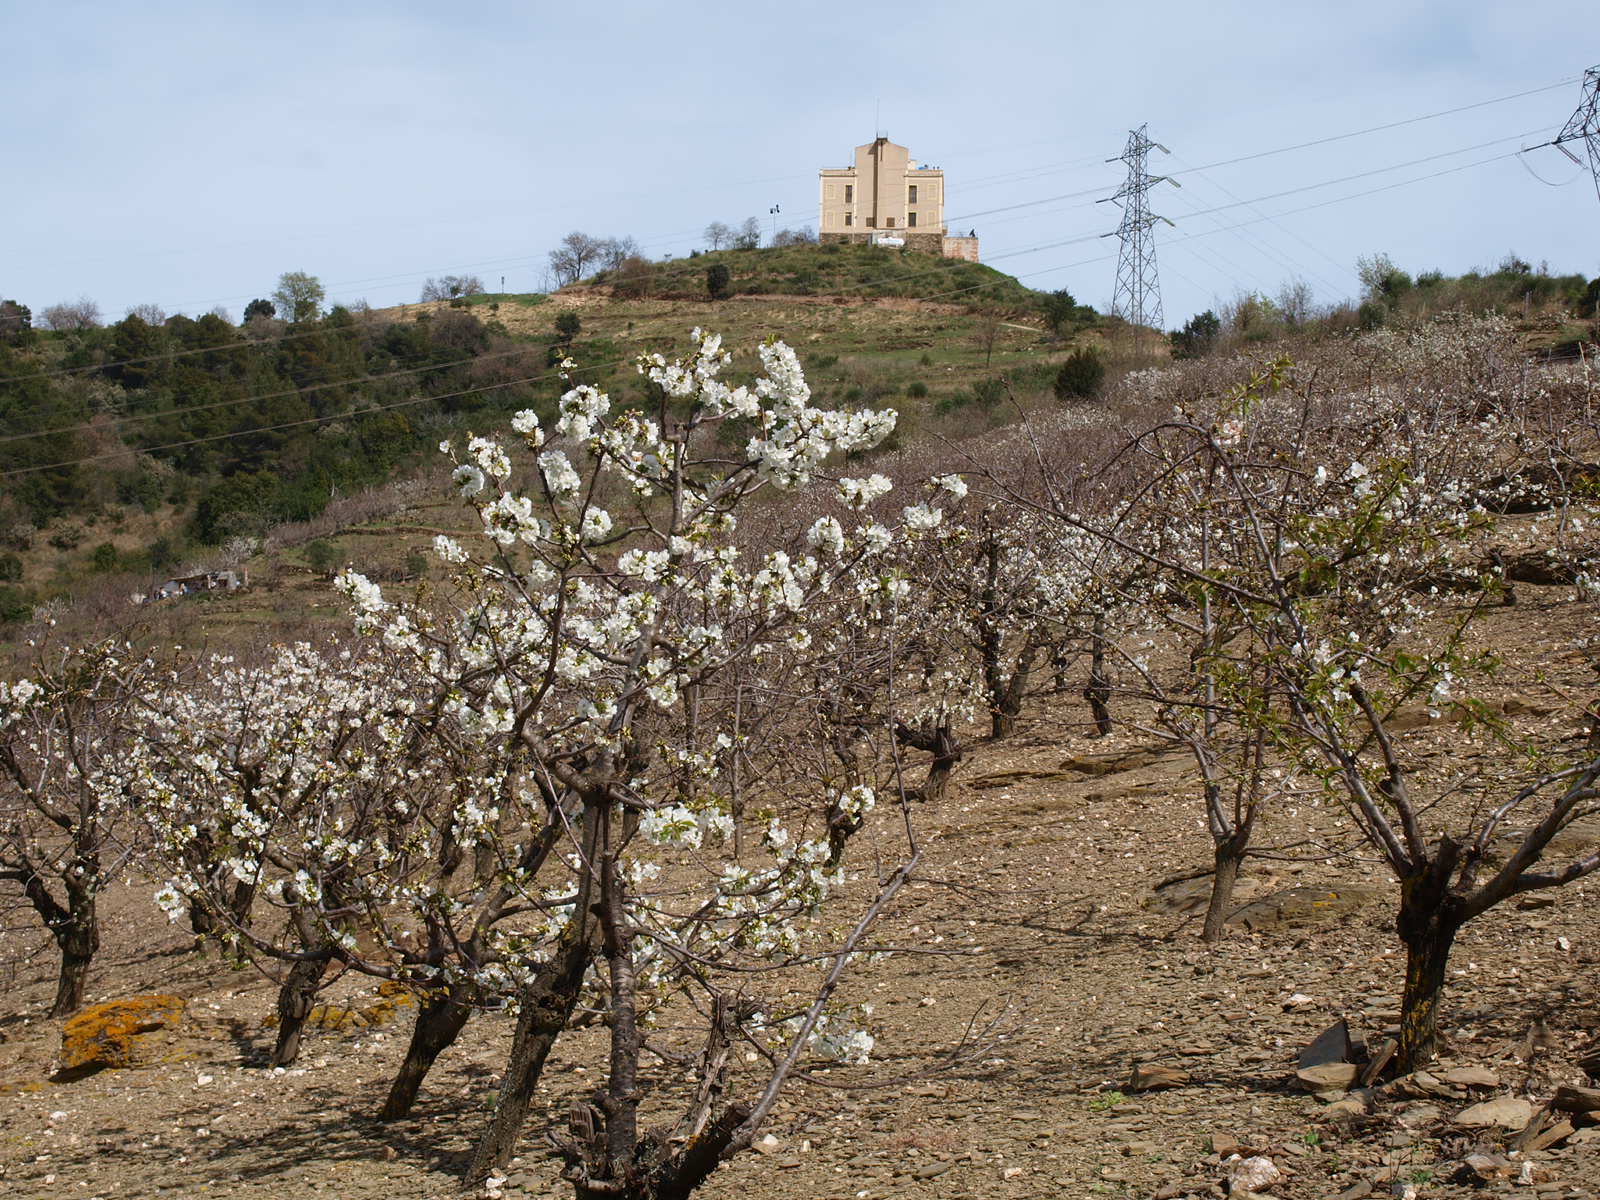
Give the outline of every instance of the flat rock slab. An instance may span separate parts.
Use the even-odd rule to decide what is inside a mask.
[[[82,1074],[102,1069],[131,1067],[139,1061],[139,1042],[143,1035],[176,1027],[182,1018],[187,1003],[182,997],[166,994],[149,994],[95,1004],[66,1019],[62,1028],[62,1043],[59,1059],[61,1072],[66,1075]]]
[[[1060,763],[1060,770],[1092,777],[1097,777],[1149,767],[1161,763],[1165,763],[1181,769],[1187,759],[1182,752],[1164,748],[1142,748],[1117,753],[1089,754],[1075,756]]]
[[[1594,1088],[1564,1085],[1557,1088],[1551,1102],[1552,1107],[1562,1112],[1581,1113],[1600,1112],[1600,1088]]]
[[[1189,1073],[1179,1068],[1160,1064],[1134,1064],[1130,1075],[1129,1090],[1135,1092],[1142,1092],[1177,1088],[1185,1086],[1192,1080]]]
[[[1456,1116],[1455,1123],[1460,1126],[1478,1128],[1501,1128],[1516,1132],[1526,1127],[1533,1115],[1533,1107],[1529,1101],[1517,1097],[1503,1096],[1467,1108]]]
[[[1381,893],[1377,887],[1366,884],[1349,884],[1327,887],[1296,886],[1276,892],[1244,905],[1234,911],[1227,919],[1227,925],[1251,930],[1314,924],[1350,913],[1377,899]]]
[[[1347,1021],[1340,1019],[1328,1027],[1301,1051],[1296,1066],[1301,1070],[1333,1064],[1351,1063],[1355,1060],[1354,1049]]]
[[[1333,1091],[1342,1092],[1354,1087],[1361,1069],[1356,1064],[1336,1062],[1298,1069],[1296,1073],[1296,1078],[1311,1091],[1319,1093]]]
[[[1208,906],[1213,882],[1209,872],[1200,876],[1157,885],[1141,904],[1147,911],[1182,913],[1201,912]],[[1271,882],[1246,875],[1238,880],[1234,889],[1235,903],[1247,903],[1259,898],[1273,887]]]
[[[1500,1086],[1500,1081],[1496,1072],[1480,1067],[1467,1066],[1452,1068],[1441,1073],[1439,1078],[1446,1083],[1457,1086],[1494,1088]]]

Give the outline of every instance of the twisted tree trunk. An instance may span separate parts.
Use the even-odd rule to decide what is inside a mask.
[[[278,1037],[270,1061],[272,1067],[289,1066],[295,1061],[299,1053],[304,1029],[312,1011],[321,980],[329,965],[329,959],[325,957],[300,959],[294,963],[279,990],[277,1005],[279,1024]]]
[[[1110,679],[1105,667],[1105,616],[1103,611],[1097,611],[1094,616],[1091,649],[1091,666],[1089,680],[1083,694],[1090,706],[1097,736],[1108,736],[1113,731],[1113,720],[1109,705],[1112,690]]]
[[[1456,855],[1445,851],[1417,876],[1402,880],[1402,899],[1396,929],[1408,953],[1401,1007],[1401,1026],[1395,1061],[1399,1073],[1408,1073],[1428,1064],[1436,1056],[1438,1045],[1438,1014],[1454,940],[1465,921],[1459,898],[1449,890],[1448,880]]]
[[[50,929],[61,952],[57,991],[49,1015],[53,1017],[65,1016],[82,1006],[90,965],[100,945],[95,896],[91,888],[76,889],[69,886],[69,905],[62,922]]]
[[[455,1041],[472,1015],[476,989],[470,982],[455,982],[442,991],[433,993],[420,1007],[406,1054],[378,1116],[380,1122],[404,1119],[410,1113],[422,1083],[439,1055]]]

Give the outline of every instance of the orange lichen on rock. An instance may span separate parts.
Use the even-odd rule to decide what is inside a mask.
[[[360,1007],[321,1003],[314,1005],[308,1017],[310,1027],[332,1032],[346,1032],[385,1025],[395,1017],[400,1008],[415,1003],[415,998],[410,989],[399,983],[385,981],[377,987],[378,998],[371,1003]],[[278,1023],[277,1014],[271,1014],[264,1021],[265,1028],[274,1028]]]
[[[133,1066],[137,1058],[137,1043],[140,1036],[166,1028],[175,1028],[181,1019],[186,1003],[181,997],[167,994],[151,994],[106,1002],[88,1007],[66,1020],[63,1026],[60,1065],[64,1073]]]

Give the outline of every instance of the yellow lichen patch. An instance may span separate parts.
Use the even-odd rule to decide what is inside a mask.
[[[138,1056],[138,1040],[141,1035],[177,1026],[187,1003],[181,997],[165,994],[150,994],[93,1005],[67,1019],[62,1027],[61,1071],[79,1072],[111,1067],[127,1067],[135,1064]]]
[[[357,1007],[323,1003],[314,1006],[307,1020],[308,1026],[325,1031],[345,1032],[380,1026],[389,1022],[401,1007],[415,1003],[414,995],[404,985],[386,981],[377,986],[378,997],[371,1003]],[[268,1028],[275,1027],[279,1020],[274,1013],[265,1023]]]

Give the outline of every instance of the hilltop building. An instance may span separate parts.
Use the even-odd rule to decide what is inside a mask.
[[[908,149],[881,136],[855,149],[853,167],[821,169],[819,242],[894,245],[951,258],[979,261],[977,236],[949,236],[944,221],[944,177],[942,169],[921,166],[909,156]]]

